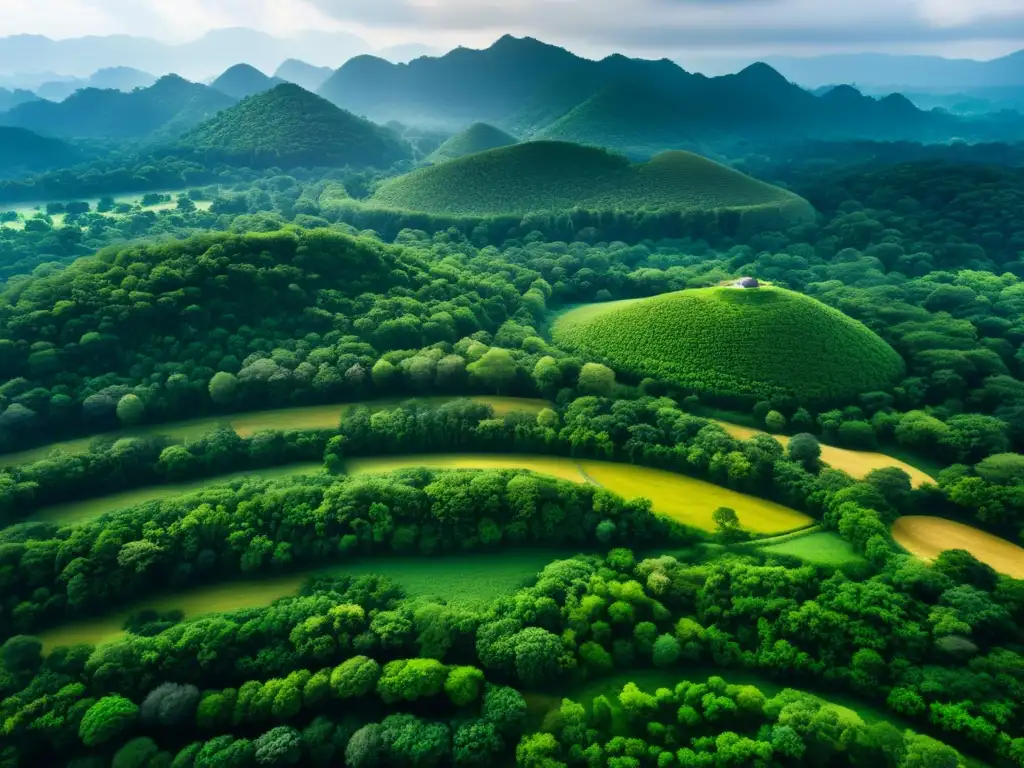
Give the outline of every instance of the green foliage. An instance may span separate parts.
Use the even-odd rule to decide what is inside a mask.
[[[606,211],[638,210],[686,213],[700,211],[731,211],[738,217],[756,217],[777,223],[807,221],[815,214],[808,203],[795,195],[688,152],[669,152],[639,166],[604,150],[566,143],[535,141],[492,150],[445,162],[384,183],[368,202],[369,207],[468,217],[539,214],[566,214],[573,210]]]
[[[509,134],[493,126],[483,123],[475,123],[464,130],[448,139],[427,158],[429,162],[440,163],[485,151],[511,145],[517,143],[517,139]]]
[[[293,84],[285,83],[265,92],[250,96],[182,136],[175,147],[175,151],[195,154],[209,161],[227,162],[261,168],[277,167],[318,166],[386,167],[409,156],[409,150],[387,130],[338,108],[327,101]]]
[[[139,709],[137,705],[122,696],[112,695],[100,699],[87,710],[82,718],[79,730],[79,735],[86,747],[94,747],[114,739],[133,727],[137,720]]]
[[[166,75],[149,87],[137,89],[129,93],[111,89],[83,88],[60,102],[38,100],[22,104],[5,115],[5,123],[59,138],[85,138],[115,140],[173,135],[190,128],[235,102],[230,96],[203,85],[187,81],[175,75]]]
[[[841,401],[863,391],[892,385],[905,368],[899,356],[872,332],[846,316],[807,297],[778,288],[764,287],[755,289],[716,288],[686,291],[636,302],[587,308],[560,317],[554,329],[554,339],[563,346],[607,359],[619,370],[638,376],[656,376],[688,388],[719,395],[795,395],[805,402]]]

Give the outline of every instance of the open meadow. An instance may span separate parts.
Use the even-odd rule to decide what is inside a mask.
[[[840,568],[844,566],[865,564],[867,560],[855,550],[851,544],[837,533],[816,529],[776,537],[757,543],[757,548],[766,554],[775,554],[795,557],[810,564],[828,566]]]
[[[958,549],[966,550],[979,560],[999,572],[1017,579],[1024,579],[1024,548],[979,529],[954,521],[936,517],[911,515],[901,517],[892,525],[892,535],[896,542],[910,553],[925,560],[932,560],[945,550]]]
[[[912,484],[917,487],[927,484],[935,484],[935,479],[924,471],[904,461],[880,452],[845,449],[820,443],[822,461],[832,467],[843,471],[857,479],[863,479],[873,470],[893,467],[901,469],[910,476]],[[774,434],[750,427],[715,419],[733,437],[744,440],[758,434],[768,434],[785,447],[789,444],[790,436]]]
[[[307,580],[320,577],[380,575],[390,578],[400,586],[408,597],[432,597],[468,607],[479,607],[526,584],[552,560],[574,556],[577,551],[536,549],[532,550],[508,550],[499,552],[441,557],[391,557],[353,561],[346,564],[300,571],[277,577],[226,582],[147,598],[125,609],[88,619],[70,622],[40,634],[46,649],[80,643],[98,644],[116,639],[124,634],[123,626],[128,617],[144,609],[152,609],[162,612],[181,610],[187,618],[268,605],[280,598],[297,594]]]
[[[651,501],[655,512],[681,523],[707,531],[715,530],[712,514],[718,507],[730,507],[735,510],[742,526],[752,532],[766,534],[787,532],[811,525],[814,521],[808,516],[770,501],[747,495],[700,480],[667,471],[625,464],[544,456],[470,454],[395,456],[353,459],[347,462],[347,471],[354,475],[387,472],[403,468],[423,467],[445,469],[524,469],[580,483],[590,482],[628,499],[643,497]]]

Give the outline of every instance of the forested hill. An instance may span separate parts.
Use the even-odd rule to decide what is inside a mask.
[[[41,136],[25,129],[0,126],[0,177],[27,171],[38,171],[73,164],[81,159],[81,151],[62,140]]]
[[[187,133],[176,145],[176,151],[206,161],[235,163],[253,167],[340,166],[364,167],[371,166],[383,168],[410,156],[409,148],[390,131],[336,107],[324,99],[289,82],[250,97]]]
[[[285,81],[277,77],[270,77],[249,64],[238,64],[228,69],[211,83],[211,88],[222,92],[236,99],[243,99],[249,96],[271,89]]]
[[[734,75],[710,78],[688,72],[669,61],[647,61],[614,56],[595,62],[536,40],[505,37],[486,50],[458,49],[438,58],[421,58],[400,66],[369,56],[356,57],[339,69],[320,89],[320,94],[340,106],[379,122],[394,120],[460,129],[469,122],[485,121],[520,134],[543,133],[544,137],[578,141],[583,131],[592,131],[595,143],[618,147],[639,143],[635,137],[651,134],[655,124],[658,149],[677,148],[694,141],[713,141],[725,135],[743,139],[763,139],[786,135],[843,138],[909,139],[943,141],[956,137],[996,138],[1021,127],[980,120],[969,121],[938,112],[922,112],[901,96],[874,100],[849,87],[820,98],[790,82],[765,63],[755,64]]]
[[[128,93],[90,88],[78,91],[59,104],[43,100],[25,103],[0,116],[0,124],[25,128],[43,135],[64,138],[136,139],[148,137],[171,126],[184,131],[236,102],[232,97],[203,85],[187,81],[174,75],[164,76],[150,87]]]

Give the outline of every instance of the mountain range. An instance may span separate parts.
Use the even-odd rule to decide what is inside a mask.
[[[669,60],[644,60],[615,55],[595,61],[534,39],[505,36],[485,50],[460,48],[439,57],[423,57],[398,65],[375,56],[358,55],[332,73],[298,60],[286,62],[273,77],[249,63],[232,65],[206,86],[172,74],[131,92],[88,87],[57,103],[8,92],[6,99],[20,102],[0,114],[0,125],[22,128],[49,138],[137,141],[154,145],[171,143],[244,99],[247,106],[192,137],[190,153],[265,165],[277,156],[291,163],[312,162],[321,148],[330,162],[344,162],[348,149],[328,140],[331,130],[369,148],[361,156],[388,157],[408,156],[390,149],[390,138],[410,140],[421,157],[433,151],[448,136],[480,122],[462,144],[538,139],[602,146],[641,160],[675,148],[713,154],[767,142],[864,139],[890,141],[1017,140],[1024,132],[1024,117],[1014,112],[965,119],[942,110],[924,111],[897,93],[874,99],[847,85],[809,91],[793,83],[766,63],[755,63],[734,74],[712,77],[691,73]],[[288,131],[301,131],[303,116],[317,126],[317,136],[306,136],[301,152],[291,152],[282,138]],[[274,135],[265,143],[247,128],[246,121],[258,123]],[[250,97],[276,91],[275,98],[249,102]],[[441,138],[413,142],[424,130]],[[146,75],[136,70],[116,70],[127,78]],[[283,75],[305,82],[284,87]],[[309,91],[325,76],[316,97]]]
[[[56,138],[113,139],[124,140],[151,138],[160,135],[173,137],[215,115],[222,110],[236,103],[237,99],[210,87],[188,81],[173,74],[161,78],[151,86],[128,93],[117,90],[86,89],[77,91],[62,102],[39,100],[23,103],[0,115],[0,125],[23,128],[45,136]]]
[[[690,73],[668,60],[639,60],[616,55],[597,61],[581,58],[567,50],[532,39],[506,36],[484,51],[460,48],[438,58],[419,58],[407,64],[393,64],[373,56],[357,56],[342,66],[321,87],[319,93],[338,106],[382,124],[390,120],[456,131],[473,122],[485,122],[525,138],[541,138],[601,145],[641,158],[669,149],[705,149],[724,142],[807,137],[838,139],[865,138],[893,140],[947,141],[954,138],[993,139],[1022,134],[1022,122],[966,120],[941,112],[923,112],[899,94],[873,99],[846,85],[817,96],[793,83],[766,63],[756,63],[733,75],[713,77]]]
[[[244,28],[226,28],[211,31],[195,40],[180,44],[172,44],[149,38],[126,35],[94,36],[56,40],[37,35],[16,35],[0,38],[0,74],[6,87],[34,88],[43,83],[61,79],[84,78],[101,69],[115,67],[128,67],[158,74],[174,73],[198,80],[225,69],[243,60],[262,70],[270,73],[288,59],[299,58],[315,65],[337,67],[353,56],[374,51],[373,46],[357,36],[342,32],[305,31],[290,37],[279,37]],[[414,44],[381,49],[375,53],[390,60],[402,61],[438,51],[430,47]],[[32,73],[49,73],[40,77]]]
[[[128,92],[138,88],[148,87],[156,82],[157,76],[129,67],[120,66],[100,69],[87,78],[71,78],[48,81],[33,89],[37,96],[52,101],[62,101],[78,90],[89,88],[118,90]]]
[[[913,89],[939,89],[950,92],[983,88],[1000,88],[1010,86],[1024,86],[1024,49],[1006,56],[987,61],[967,59],[950,59],[934,56],[917,56],[870,53],[829,55],[805,58],[785,57],[770,57],[765,60],[786,77],[804,86],[812,88],[832,84],[848,84],[900,90]]]

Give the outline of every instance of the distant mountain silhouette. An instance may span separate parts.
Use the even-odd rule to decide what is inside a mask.
[[[225,162],[254,167],[277,167],[317,166],[386,167],[410,155],[410,149],[389,130],[357,117],[294,84],[286,83],[248,98],[188,132],[176,144],[177,151],[200,156],[208,161]]]
[[[330,67],[318,67],[297,59],[288,59],[276,70],[274,77],[282,81],[296,84],[308,91],[316,92],[322,85],[335,71]]]
[[[83,78],[97,70],[109,67],[125,66],[159,74],[173,72],[197,79],[222,71],[243,60],[264,71],[272,71],[286,59],[301,56],[304,60],[323,65],[339,66],[352,56],[373,50],[366,42],[351,34],[340,32],[307,31],[288,37],[277,37],[246,28],[215,29],[194,40],[181,44],[168,44],[155,39],[125,35],[95,36],[55,40],[40,35],[17,35],[0,38],[0,72],[26,72],[28,62],[35,71],[50,71]]]
[[[76,91],[86,88],[111,89],[129,92],[137,88],[149,87],[156,82],[157,76],[129,67],[112,67],[99,70],[88,78],[61,79],[44,83],[35,89],[37,96],[53,101],[62,101]]]
[[[636,63],[623,57],[611,57],[610,65],[581,58],[564,49],[529,38],[516,38],[506,35],[485,50],[458,48],[438,58],[420,58],[405,64],[394,64],[374,56],[355,57],[342,66],[321,88],[319,93],[337,105],[380,122],[391,121],[430,123],[457,129],[471,122],[507,121],[510,115],[528,107],[537,96],[547,92],[556,100],[563,97],[560,88],[574,81],[583,85],[572,86],[572,97],[564,108],[589,95],[608,79],[616,67],[647,67],[651,62]]]
[[[4,88],[0,88],[0,113],[7,111],[21,104],[33,101],[38,100],[38,96],[30,91],[19,89],[9,90]]]
[[[278,78],[268,76],[251,65],[242,63],[234,65],[228,69],[210,84],[212,88],[240,100],[275,87],[285,81]]]
[[[56,103],[42,100],[26,103],[0,115],[0,124],[25,128],[46,136],[65,138],[139,139],[186,130],[236,102],[231,97],[206,86],[191,82],[174,75],[161,77],[154,85],[128,93],[90,88],[78,91],[62,102]]]
[[[920,111],[904,97],[870,98],[850,87],[821,98],[796,85],[766,63],[758,62],[732,75],[711,78],[687,72],[672,62],[637,60],[615,55],[594,62],[534,39],[505,36],[486,50],[457,49],[439,58],[422,58],[399,66],[371,56],[360,56],[343,65],[322,87],[319,93],[339,106],[379,122],[396,121],[458,131],[469,122],[485,122],[523,136],[607,146],[641,158],[669,149],[705,148],[724,142],[812,138],[946,141],[953,138],[1005,138],[1023,127],[1008,121],[964,121],[947,114]]]
[[[83,158],[80,150],[61,140],[44,137],[20,128],[0,127],[0,176],[26,172],[35,172],[57,167],[72,165]]]
[[[946,90],[1024,86],[1024,50],[988,62],[969,59],[950,59],[934,56],[912,56],[870,53],[858,54],[839,54],[805,58],[785,57],[771,57],[768,62],[787,77],[804,86],[813,87],[839,83],[895,89],[920,88],[940,88]]]

